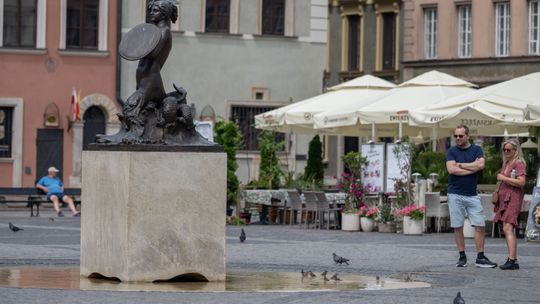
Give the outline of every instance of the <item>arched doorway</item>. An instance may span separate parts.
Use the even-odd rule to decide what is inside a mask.
[[[84,113],[83,119],[84,123],[83,132],[83,150],[86,150],[89,143],[93,143],[97,134],[105,134],[106,126],[106,120],[105,115],[101,108],[97,106],[90,106]]]

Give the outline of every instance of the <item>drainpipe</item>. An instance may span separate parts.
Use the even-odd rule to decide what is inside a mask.
[[[119,46],[122,34],[122,0],[117,0],[117,36],[116,47],[117,53],[116,51],[117,56],[116,69],[116,99],[119,105],[123,108],[124,102],[121,97],[121,58],[119,52]]]

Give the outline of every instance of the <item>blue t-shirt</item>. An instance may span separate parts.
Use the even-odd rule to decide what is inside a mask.
[[[63,184],[59,178],[55,177],[54,179],[49,177],[50,176],[43,176],[37,183],[41,185],[48,188],[48,195],[53,194],[59,194],[63,193],[62,188]]]
[[[449,193],[467,196],[473,196],[477,195],[477,185],[480,171],[469,175],[461,176],[450,174],[448,180],[448,193]],[[446,161],[456,161],[456,163],[467,163],[474,162],[476,159],[484,156],[482,148],[478,145],[472,144],[467,148],[463,149],[457,146],[451,147],[448,151]]]

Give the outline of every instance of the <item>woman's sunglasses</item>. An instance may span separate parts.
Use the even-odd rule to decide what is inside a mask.
[[[503,152],[507,153],[512,151],[516,149],[505,149],[507,148],[503,149]]]

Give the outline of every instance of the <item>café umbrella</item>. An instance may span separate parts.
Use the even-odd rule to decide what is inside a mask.
[[[332,108],[341,107],[359,106],[364,105],[366,100],[379,95],[394,87],[394,84],[376,77],[369,75],[365,75],[329,88],[328,92],[288,105],[255,116],[255,128],[282,132],[313,133],[324,133],[313,129],[313,116],[316,114]]]
[[[363,135],[359,132],[362,128],[375,126],[372,136],[387,136],[378,132],[380,130],[393,133],[396,138],[404,135],[415,136],[422,131],[426,134],[431,133],[431,128],[408,126],[408,113],[412,110],[431,104],[437,104],[449,98],[474,91],[475,85],[447,74],[436,71],[431,71],[420,75],[401,84],[397,87],[367,101],[365,106],[333,109],[314,116],[315,127],[330,131],[337,134],[354,136]]]
[[[493,136],[509,133],[527,132],[528,125],[540,125],[540,116],[534,116],[534,111],[529,112],[529,117],[533,120],[526,120],[526,111],[540,106],[537,90],[540,86],[540,73],[533,73],[490,86],[459,96],[452,98],[440,103],[426,106],[409,112],[410,124],[420,126],[429,126],[446,129],[451,129],[460,124],[466,124],[470,129],[472,134],[479,135]]]

